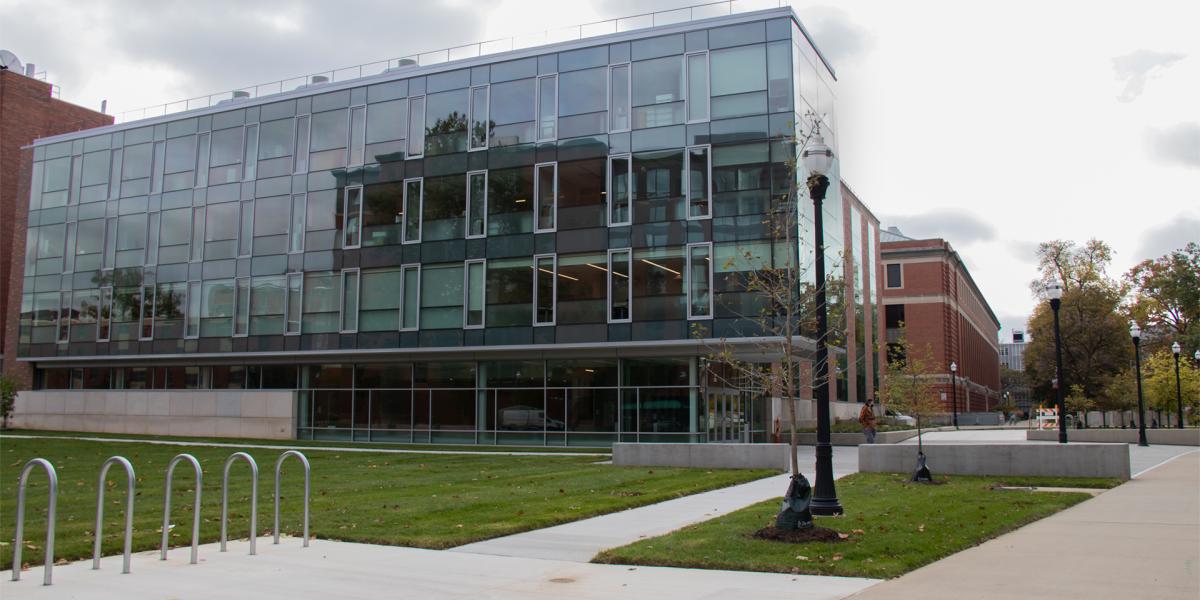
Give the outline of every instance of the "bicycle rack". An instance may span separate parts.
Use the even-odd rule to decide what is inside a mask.
[[[29,475],[35,466],[42,466],[47,474],[49,482],[49,495],[47,519],[47,536],[44,563],[44,585],[49,586],[52,581],[52,571],[54,564],[54,552],[56,508],[58,481],[56,472],[52,464],[43,458],[35,458],[28,461],[23,468],[19,477],[18,494],[16,513],[16,523],[12,565],[12,581],[19,581],[22,567],[21,557],[24,543],[23,536],[26,484]]]
[[[198,558],[199,532],[201,517],[202,468],[199,462],[194,456],[184,453],[174,457],[168,465],[165,486],[161,549],[161,560],[166,560],[168,551],[169,524],[173,471],[178,464],[183,461],[188,461],[195,471],[195,488],[194,511],[190,564],[197,564]]]
[[[93,559],[93,570],[100,570],[102,535],[103,502],[105,493],[105,482],[108,471],[115,464],[121,464],[127,476],[127,497],[125,515],[125,532],[124,543],[123,574],[130,574],[130,565],[132,541],[132,529],[135,493],[135,475],[134,468],[128,460],[120,456],[112,456],[103,463],[99,476],[96,506],[96,520],[94,532]]]
[[[250,466],[252,479],[250,525],[250,555],[256,555],[256,540],[258,469],[257,464],[251,456],[244,452],[236,452],[228,457],[224,464],[222,489],[221,530],[220,537],[220,552],[226,552],[228,504],[228,483],[230,469],[234,462],[240,459],[246,461]]]
[[[300,460],[304,468],[304,508],[303,531],[303,547],[309,547],[310,493],[310,475],[311,469],[310,464],[305,455],[298,451],[290,450],[281,454],[275,465],[274,506],[274,544],[278,546],[280,538],[279,511],[280,503],[280,481],[281,467],[287,457],[293,456]]]

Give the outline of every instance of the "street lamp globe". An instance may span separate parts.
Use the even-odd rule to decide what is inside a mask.
[[[1175,356],[1179,356],[1181,352],[1181,347],[1179,343],[1178,342],[1174,342],[1171,347],[1172,352]]]
[[[1045,290],[1045,295],[1048,300],[1061,300],[1063,293],[1063,289],[1062,285],[1057,279],[1048,284]]]
[[[1136,321],[1130,323],[1131,324],[1129,329],[1131,337],[1135,340],[1139,340],[1141,336],[1141,330]]]
[[[801,153],[801,156],[805,166],[810,174],[819,175],[827,175],[832,168],[833,158],[833,153],[831,149],[824,141],[819,132],[819,122],[809,142]]]
[[[956,362],[951,362],[950,367],[950,369],[952,373],[957,371],[957,366]]]
[[[1200,362],[1200,350],[1198,350],[1194,353],[1193,358],[1198,362]]]

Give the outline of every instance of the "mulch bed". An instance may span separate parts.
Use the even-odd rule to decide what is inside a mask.
[[[759,530],[753,534],[753,538],[792,543],[803,543],[816,541],[829,542],[838,542],[843,541],[836,530],[817,526],[806,529],[782,530],[772,525]]]

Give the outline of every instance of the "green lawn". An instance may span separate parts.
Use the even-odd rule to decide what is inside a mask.
[[[943,476],[941,485],[908,484],[908,475],[857,472],[837,481],[837,493],[848,514],[835,518],[817,517],[817,524],[849,535],[841,543],[792,544],[751,538],[753,532],[773,523],[780,500],[766,501],[718,518],[601,553],[594,562],[885,578],[897,576],[1088,499],[1088,494],[996,490],[995,485],[1111,487],[1119,482],[1112,480],[1073,480],[1062,478],[1011,478]]]
[[[5,434],[45,437],[79,437],[103,439],[128,439],[162,441],[160,440],[195,442],[207,442],[242,445],[249,444],[279,446],[284,445],[300,448],[307,447],[344,447],[398,450],[428,450],[441,451],[445,450],[506,453],[515,452],[539,452],[592,454],[597,453],[611,454],[611,447],[549,446],[462,445],[414,443],[364,442],[344,440],[250,440],[242,438],[200,437],[188,437],[130,434],[9,429],[0,435],[0,439]]]
[[[596,457],[518,457],[309,451],[313,472],[312,531],[318,538],[430,548],[445,548],[607,513],[773,475],[771,471],[615,467],[596,464]],[[204,468],[201,535],[205,543],[218,540],[222,465],[233,449],[50,439],[0,438],[0,541],[0,569],[10,569],[18,472],[27,459],[44,456],[56,466],[59,479],[56,557],[70,559],[90,558],[93,538],[96,482],[100,465],[109,455],[120,454],[131,460],[137,472],[134,536],[135,551],[158,548],[166,463],[183,450],[197,456]],[[27,498],[25,562],[40,565],[44,550],[46,479],[40,471],[31,475]],[[109,472],[102,545],[106,555],[121,552],[125,477],[118,467]],[[190,544],[191,474],[183,463],[175,473],[171,543],[176,546]],[[230,538],[247,536],[250,486],[247,466],[238,462],[230,473]],[[298,462],[291,461],[284,466],[283,532],[297,534],[301,531],[302,478]],[[250,450],[260,468],[258,532],[270,532],[272,515],[273,466],[280,450]]]

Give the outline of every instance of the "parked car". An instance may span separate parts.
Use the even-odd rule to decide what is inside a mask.
[[[893,410],[887,410],[886,415],[898,424],[913,426],[917,424],[915,418]]]

